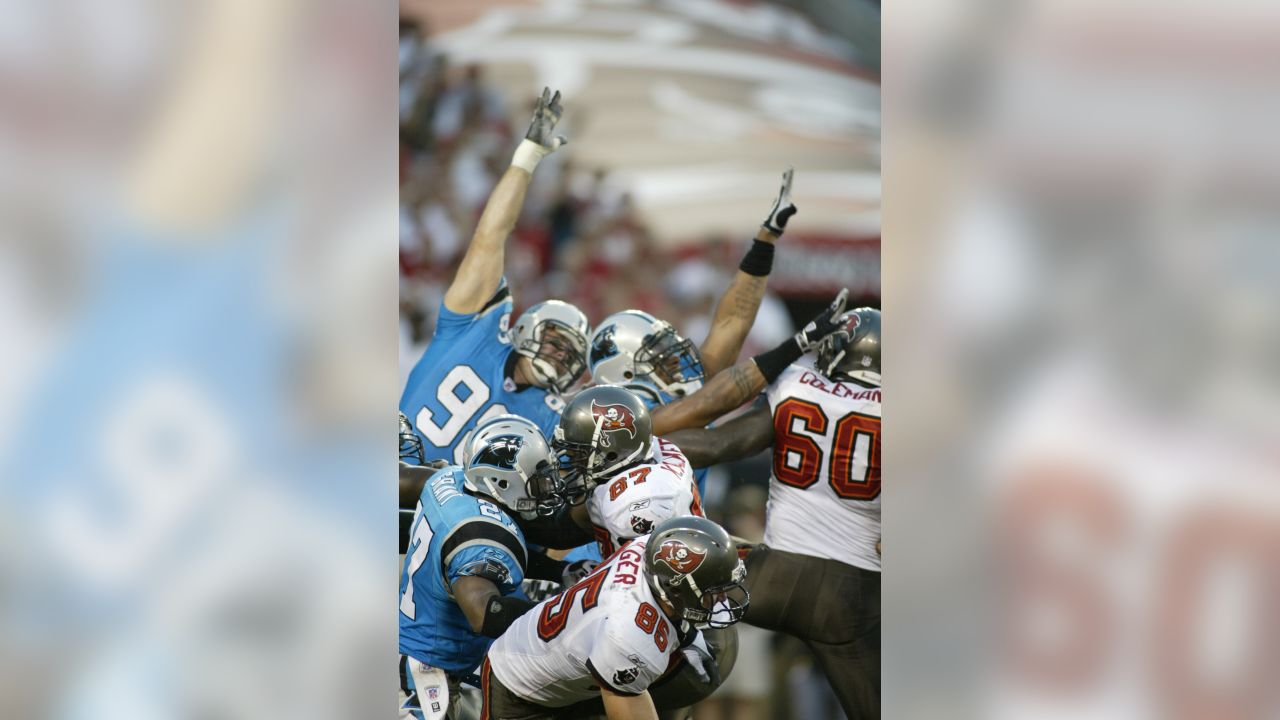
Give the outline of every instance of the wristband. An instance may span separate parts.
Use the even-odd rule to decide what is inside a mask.
[[[517,148],[512,159],[511,165],[521,168],[532,174],[541,159],[553,150],[527,139],[523,139]]]
[[[773,349],[760,354],[752,358],[768,384],[772,384],[783,371],[802,356],[803,352],[795,339],[791,338]]]
[[[499,637],[513,622],[530,609],[536,604],[513,596],[492,596],[487,602],[480,632],[483,636],[495,638]]]
[[[774,244],[756,239],[741,262],[739,269],[746,274],[759,277],[768,276],[771,271],[776,248]]]

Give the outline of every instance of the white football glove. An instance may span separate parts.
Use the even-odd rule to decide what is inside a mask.
[[[513,157],[512,165],[522,168],[532,174],[540,160],[568,142],[564,136],[554,135],[554,129],[561,117],[563,109],[559,102],[560,98],[559,90],[552,96],[549,88],[545,88],[537,101],[533,117],[525,137],[518,147]]]
[[[581,559],[568,564],[562,572],[562,583],[567,587],[575,584],[589,575],[599,565],[596,561],[589,559]]]
[[[688,663],[704,683],[711,684],[719,684],[719,673],[718,668],[702,633],[699,632],[694,641],[682,649]]]
[[[768,216],[761,226],[775,235],[782,235],[789,219],[798,212],[798,208],[791,200],[791,187],[795,168],[789,167],[783,175],[779,194]]]
[[[802,352],[808,352],[818,345],[820,340],[844,325],[852,313],[843,313],[848,294],[848,288],[843,288],[831,305],[811,321],[799,332],[794,337],[795,341]]]

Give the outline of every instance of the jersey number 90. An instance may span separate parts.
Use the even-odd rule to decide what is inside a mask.
[[[490,388],[470,366],[460,365],[453,368],[443,379],[437,388],[436,399],[449,414],[447,421],[437,426],[430,408],[423,406],[415,418],[415,424],[421,434],[433,445],[440,448],[446,448],[453,443],[461,431],[469,422],[489,401],[491,394]],[[496,402],[484,412],[478,423],[495,416],[508,413],[507,407]],[[458,443],[454,453],[454,462],[461,463],[465,443]]]

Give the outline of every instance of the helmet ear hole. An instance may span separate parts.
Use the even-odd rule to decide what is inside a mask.
[[[497,484],[500,489],[505,490],[509,488],[509,482],[505,479],[499,479]]]
[[[630,371],[624,371],[623,376],[624,374],[624,378],[628,379],[628,380],[633,378],[634,377],[634,373]]]

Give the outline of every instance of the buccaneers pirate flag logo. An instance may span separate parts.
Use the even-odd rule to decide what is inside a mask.
[[[623,404],[613,404],[599,405],[593,399],[591,407],[592,418],[601,428],[605,432],[624,430],[633,438],[635,437],[635,420],[632,411]]]
[[[655,556],[655,562],[663,562],[675,572],[686,575],[697,569],[706,557],[706,551],[698,551],[677,540],[669,540],[662,544]]]

